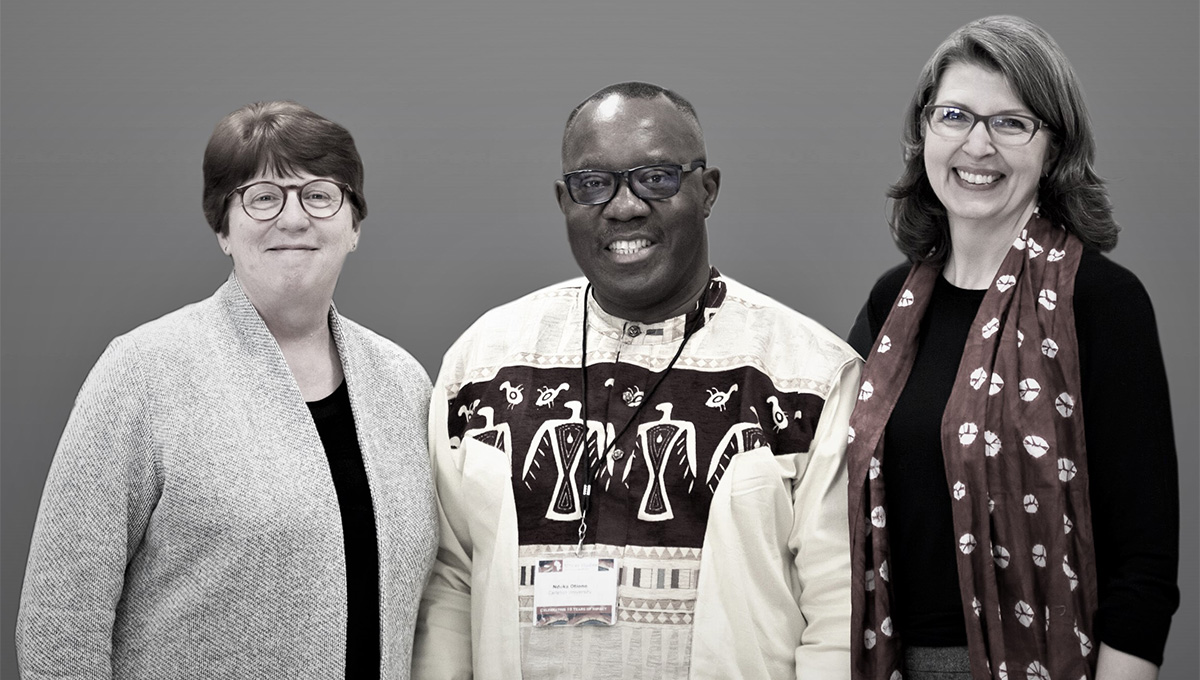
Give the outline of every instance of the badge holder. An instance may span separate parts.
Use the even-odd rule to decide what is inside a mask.
[[[614,557],[581,557],[574,553],[548,555],[537,560],[534,582],[534,625],[538,627],[549,626],[610,626],[616,623],[619,565]]]

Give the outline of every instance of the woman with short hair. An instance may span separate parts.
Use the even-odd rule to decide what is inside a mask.
[[[291,101],[247,105],[220,121],[204,157],[204,212],[234,270],[213,296],[144,325],[110,343],[82,387],[49,473],[30,551],[16,634],[23,677],[226,677],[231,678],[408,677],[415,614],[436,546],[435,510],[426,443],[429,377],[405,350],[338,314],[331,301],[344,260],[359,245],[360,221],[367,215],[361,161],[348,130]]]

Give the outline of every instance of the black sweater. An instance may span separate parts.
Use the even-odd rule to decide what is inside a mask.
[[[1082,376],[1080,404],[1084,418],[1098,584],[1099,606],[1094,628],[1097,638],[1115,649],[1161,664],[1171,617],[1179,602],[1177,583],[1179,515],[1177,464],[1166,375],[1151,302],[1141,282],[1130,272],[1095,251],[1085,251],[1076,277],[1074,309]],[[966,645],[966,634],[957,576],[949,490],[941,448],[941,421],[970,327],[985,292],[960,289],[939,278],[918,335],[919,348],[912,371],[885,431],[884,478],[888,480],[888,518],[895,602],[893,619],[905,644],[925,646]],[[849,343],[866,358],[911,268],[906,263],[887,272],[876,283],[850,334]]]

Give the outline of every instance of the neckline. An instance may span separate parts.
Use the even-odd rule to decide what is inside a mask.
[[[341,401],[344,396],[348,396],[348,386],[344,377],[332,393],[326,396],[316,400],[305,402],[311,409],[324,409],[333,405]]]
[[[693,325],[697,330],[706,322],[706,309],[714,309],[723,305],[723,296],[714,297],[713,292],[714,283],[721,275],[713,266],[710,271],[710,277],[704,292],[691,309],[686,312],[658,322],[650,323],[627,319],[611,314],[604,309],[595,298],[594,292],[587,292],[588,284],[584,285],[586,296],[583,302],[586,307],[590,329],[630,344],[675,344]]]
[[[991,286],[980,289],[971,289],[958,287],[949,281],[939,272],[935,284],[935,291],[944,293],[961,299],[980,300],[985,296]]]

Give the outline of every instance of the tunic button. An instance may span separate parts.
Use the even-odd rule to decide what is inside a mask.
[[[641,334],[641,330],[639,326],[636,325],[628,326],[627,333],[630,337],[636,337]]]
[[[612,460],[616,461],[620,461],[624,456],[624,452],[620,449],[616,449],[611,452],[610,456],[611,456]]]

